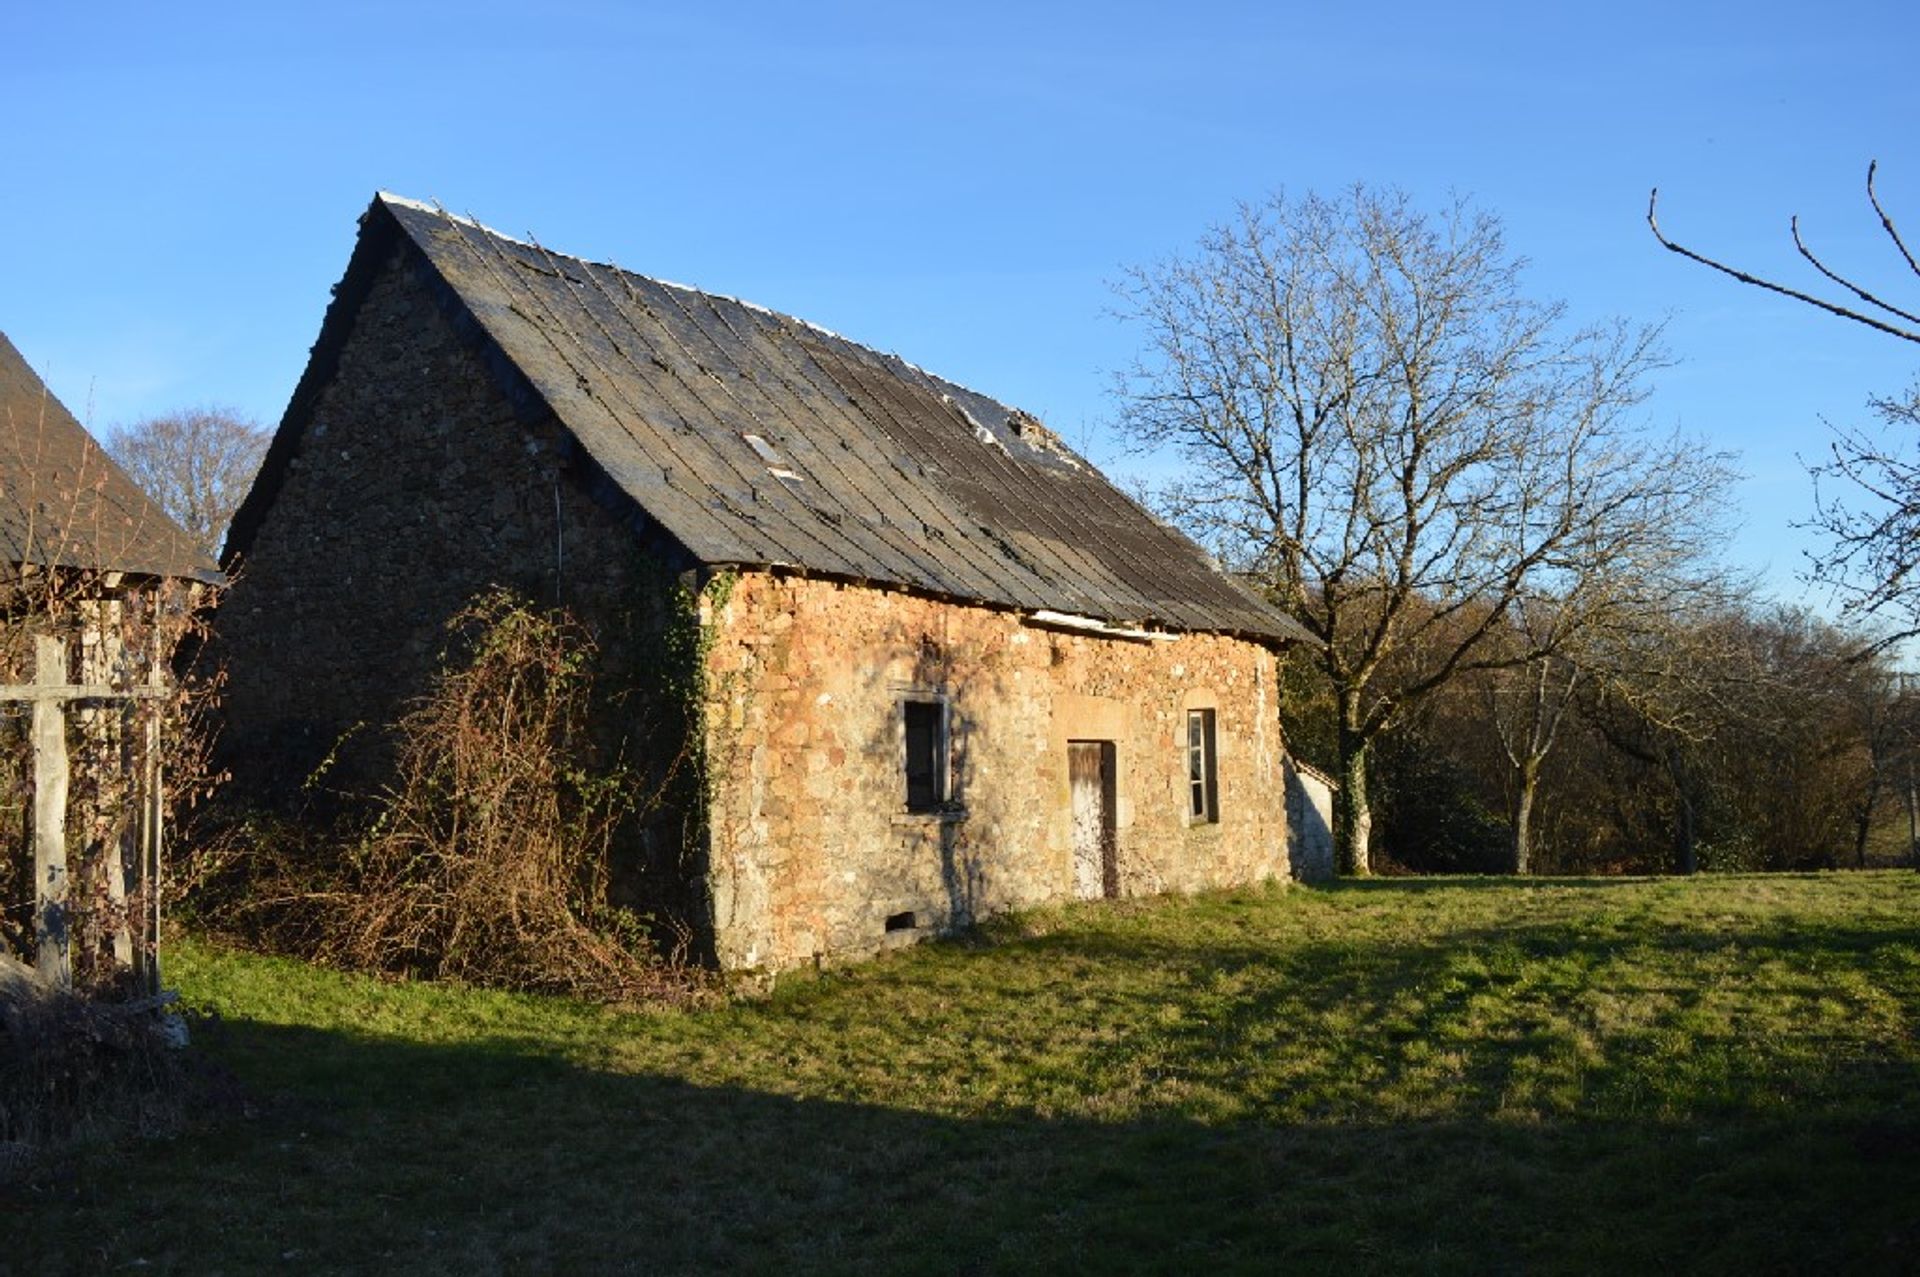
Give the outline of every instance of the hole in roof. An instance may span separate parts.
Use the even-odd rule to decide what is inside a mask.
[[[787,467],[781,454],[762,436],[751,433],[743,433],[741,437],[767,465],[770,474],[777,479],[792,483],[802,482],[802,476]]]

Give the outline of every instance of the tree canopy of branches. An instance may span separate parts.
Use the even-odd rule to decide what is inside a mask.
[[[1862,636],[1795,609],[1729,595],[1675,616],[1612,670],[1584,671],[1557,725],[1559,744],[1543,767],[1537,834],[1543,866],[1558,872],[1806,869],[1894,862],[1911,854],[1905,807],[1915,799],[1916,697],[1883,653],[1861,654]],[[1478,692],[1494,673],[1468,676],[1453,692],[1428,699],[1408,725],[1423,755],[1410,766],[1405,740],[1382,749],[1382,823],[1387,840],[1406,839],[1408,820],[1440,824],[1441,839],[1429,841],[1423,822],[1413,868],[1489,869],[1504,829],[1492,818],[1516,783],[1494,717],[1509,710]],[[1485,818],[1478,829],[1460,817],[1478,812]]]
[[[115,428],[105,443],[113,458],[212,556],[217,556],[228,524],[247,491],[264,456],[271,434],[249,419],[220,408],[194,408]]]
[[[1369,748],[1420,700],[1469,670],[1526,666],[1547,656],[1604,603],[1612,615],[1636,596],[1630,582],[1696,550],[1692,540],[1727,477],[1723,459],[1680,439],[1654,436],[1630,419],[1662,357],[1655,330],[1623,323],[1571,328],[1560,304],[1529,299],[1497,218],[1457,200],[1430,216],[1397,191],[1356,187],[1336,199],[1271,197],[1204,235],[1195,253],[1131,272],[1121,286],[1123,314],[1146,327],[1146,351],[1120,379],[1122,424],[1139,444],[1176,451],[1185,475],[1160,493],[1165,509],[1240,570],[1254,573],[1321,644],[1316,656],[1336,702],[1336,860],[1343,873],[1369,872],[1367,771]]]
[[[1829,537],[1829,548],[1813,560],[1812,578],[1840,590],[1853,614],[1892,618],[1902,629],[1880,641],[1891,642],[1920,633],[1920,459],[1912,451],[1913,435],[1920,430],[1920,384],[1918,380],[1900,395],[1876,397],[1868,402],[1884,428],[1877,432],[1841,428],[1830,442],[1828,459],[1810,467],[1815,480],[1817,504],[1812,526]],[[1789,219],[1789,234],[1798,253],[1823,279],[1852,298],[1846,305],[1739,269],[1670,240],[1658,225],[1656,189],[1650,196],[1647,219],[1655,238],[1667,249],[1749,285],[1793,299],[1900,340],[1920,344],[1920,304],[1891,302],[1883,285],[1870,288],[1830,267],[1802,238],[1797,215]],[[1866,199],[1906,274],[1920,279],[1920,266],[1879,197],[1875,184],[1878,163],[1869,163],[1866,178]]]

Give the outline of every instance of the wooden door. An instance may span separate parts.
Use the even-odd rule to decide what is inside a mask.
[[[1118,895],[1115,776],[1115,745],[1108,741],[1071,741],[1068,745],[1074,884],[1074,895],[1084,900]]]

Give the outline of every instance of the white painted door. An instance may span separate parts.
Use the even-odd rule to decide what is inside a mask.
[[[1076,741],[1068,742],[1071,807],[1074,891],[1075,898],[1091,899],[1117,895],[1118,882],[1115,832],[1114,749],[1112,742]]]

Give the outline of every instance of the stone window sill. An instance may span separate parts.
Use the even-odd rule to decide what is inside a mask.
[[[891,824],[896,827],[905,826],[910,827],[919,826],[957,824],[966,820],[967,813],[964,808],[955,807],[926,811],[897,811],[891,818]]]

